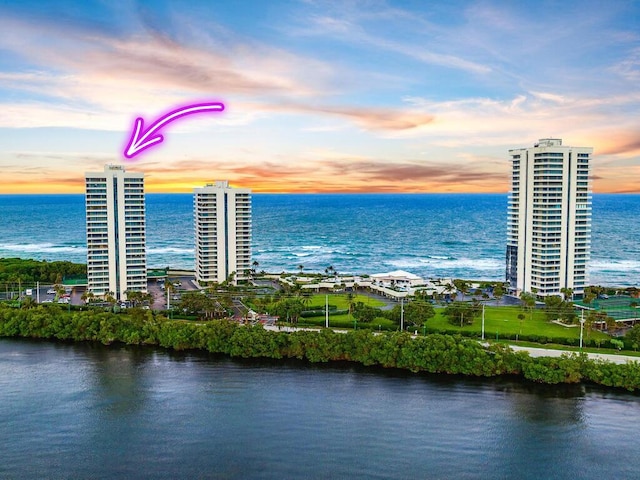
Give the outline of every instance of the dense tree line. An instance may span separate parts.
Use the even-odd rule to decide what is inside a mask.
[[[477,341],[457,336],[434,334],[413,338],[408,333],[398,332],[377,335],[367,330],[354,331],[344,334],[327,329],[289,333],[265,330],[262,326],[245,326],[225,320],[215,320],[201,323],[169,320],[162,316],[140,309],[133,309],[126,315],[118,315],[97,309],[68,312],[55,305],[40,306],[28,309],[15,309],[0,304],[0,336],[42,338],[81,341],[95,341],[107,344],[118,342],[134,345],[156,345],[177,350],[198,349],[240,357],[297,358],[313,362],[354,361],[364,365],[406,369],[415,372],[446,373],[478,376],[517,375],[532,381],[549,384],[587,382],[633,390],[640,389],[640,363],[618,365],[604,361],[589,360],[586,356],[573,354],[555,358],[532,358],[525,352],[516,352],[498,343],[485,348]]]
[[[27,259],[11,258],[0,258],[0,283],[17,283],[21,282],[22,284],[39,282],[52,284],[65,277],[87,276],[86,264],[77,264],[66,261],[58,261],[50,262]]]

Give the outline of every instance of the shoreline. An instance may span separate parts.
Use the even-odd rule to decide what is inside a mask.
[[[411,334],[404,332],[383,333],[378,335],[366,330],[358,330],[340,334],[328,329],[316,331],[275,332],[264,329],[262,325],[243,325],[223,320],[194,323],[169,320],[163,317],[154,317],[149,311],[132,317],[90,310],[71,313],[61,311],[49,312],[43,307],[24,310],[18,310],[0,305],[0,337],[17,337],[80,342],[99,342],[105,345],[116,344],[156,346],[177,351],[197,350],[245,358],[298,358],[314,363],[325,363],[335,361],[347,361],[366,366],[379,366],[385,368],[398,368],[415,373],[453,374],[474,377],[492,377],[511,376],[542,384],[594,384],[633,392],[640,390],[640,362],[630,362],[619,364],[600,359],[589,359],[586,355],[566,354],[556,357],[534,357],[499,344],[484,346],[477,341],[458,336],[435,334],[413,338]]]

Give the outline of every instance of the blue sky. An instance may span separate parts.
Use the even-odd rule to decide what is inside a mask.
[[[560,137],[569,145],[594,147],[594,191],[637,192],[640,177],[640,4],[636,1],[495,2],[359,1],[281,1],[21,2],[0,0],[0,164],[4,171],[0,192],[82,192],[84,171],[94,171],[106,163],[124,163],[128,169],[145,171],[148,191],[186,191],[219,178],[260,191],[316,191],[503,192],[509,189],[508,149],[532,145],[539,137]],[[148,122],[173,108],[203,101],[223,101],[225,113],[187,117],[165,128],[165,141],[130,162],[121,155],[136,115]]]

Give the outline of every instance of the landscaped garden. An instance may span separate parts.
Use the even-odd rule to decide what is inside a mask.
[[[328,294],[329,310],[329,325],[333,328],[372,328],[386,330],[395,330],[398,326],[392,321],[381,316],[377,317],[374,322],[358,322],[356,318],[349,312],[351,306],[352,310],[356,304],[361,303],[369,307],[376,308],[380,308],[385,306],[385,302],[367,295],[349,294]],[[299,321],[299,326],[326,326],[326,317],[325,310],[327,298],[326,294],[314,294],[310,299],[307,311],[313,312],[313,314],[303,314]]]
[[[529,309],[518,306],[485,306],[484,311],[484,324],[485,338],[491,340],[512,340],[571,345],[578,345],[580,336],[580,322],[567,325],[549,321],[545,311],[541,309]],[[359,302],[378,309],[385,303],[368,295],[357,295],[352,298],[347,294],[329,294],[330,326],[334,328],[367,328],[373,330],[399,330],[399,324],[381,315],[369,322],[355,321],[354,315],[349,312],[349,306]],[[482,314],[477,315],[470,324],[454,325],[445,314],[445,309],[436,307],[434,316],[419,326],[406,323],[404,328],[419,334],[436,332],[481,337],[482,329]],[[326,321],[325,314],[326,295],[322,294],[315,294],[308,303],[309,314],[303,314],[299,321],[299,326],[324,326]],[[583,330],[583,345],[598,346],[610,338],[610,336],[587,326]]]

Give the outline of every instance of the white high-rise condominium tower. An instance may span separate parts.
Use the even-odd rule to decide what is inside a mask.
[[[196,281],[203,286],[209,282],[222,283],[233,274],[233,282],[246,279],[246,272],[251,269],[251,190],[230,187],[227,181],[219,181],[194,190],[195,244],[195,259]]]
[[[86,194],[87,265],[88,273],[88,289],[96,295],[103,295],[109,292],[118,300],[126,300],[126,291],[139,291],[146,292],[147,286],[145,231],[144,175],[140,173],[127,173],[122,166],[106,165],[103,172],[89,172],[85,174]]]
[[[583,293],[587,282],[587,266],[590,256],[591,230],[591,187],[589,173],[593,148],[563,146],[561,139],[542,139],[531,148],[509,150],[512,166],[512,177],[508,208],[506,267],[506,278],[511,292],[517,294],[523,292],[536,293],[541,296],[561,295],[563,289],[570,289],[577,294]]]

